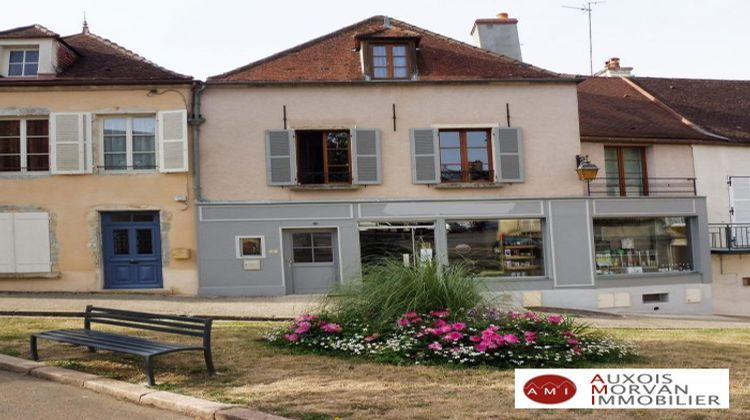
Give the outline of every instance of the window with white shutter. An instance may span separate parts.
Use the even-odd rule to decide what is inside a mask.
[[[158,113],[159,151],[159,169],[161,173],[184,172],[188,172],[188,142],[187,111],[183,110],[176,110],[174,111],[163,111]]]
[[[381,155],[380,144],[380,132],[376,129],[352,129],[352,163],[353,183],[365,185],[370,184],[378,184],[382,183]]]
[[[495,173],[497,182],[523,182],[525,178],[524,169],[524,157],[521,133],[519,128],[513,128],[495,127],[494,132]]]
[[[81,174],[93,172],[92,148],[91,113],[51,113],[50,118],[50,172],[54,174]]]
[[[9,273],[42,273],[51,271],[49,224],[49,214],[44,212],[27,212],[25,213],[0,213],[0,272]]]
[[[734,223],[750,223],[750,177],[730,177],[730,193],[731,221]]]

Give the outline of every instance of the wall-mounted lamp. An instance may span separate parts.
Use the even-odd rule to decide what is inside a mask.
[[[578,175],[579,180],[585,181],[589,181],[595,179],[599,170],[597,166],[589,161],[588,155],[576,155],[576,171]]]

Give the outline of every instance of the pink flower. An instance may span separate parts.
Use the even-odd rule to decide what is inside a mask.
[[[467,324],[461,322],[457,322],[453,324],[452,325],[453,330],[458,331],[460,331],[466,328]]]
[[[410,325],[410,323],[408,319],[404,318],[400,318],[397,320],[397,324],[402,327]]]
[[[513,311],[509,311],[507,315],[510,320],[516,319],[522,316],[522,314],[518,312]]]
[[[437,342],[432,342],[434,343],[430,343],[427,347],[431,350],[440,350],[442,349],[442,345],[441,344]]]
[[[571,331],[564,331],[562,334],[563,336],[568,337],[573,337],[576,335]]]
[[[436,327],[442,327],[448,325],[448,324],[445,320],[439,319],[438,319],[433,322],[433,326]]]
[[[371,335],[364,338],[364,341],[367,342],[371,342],[377,340],[381,335],[381,334],[376,332]]]
[[[502,337],[505,342],[511,344],[515,344],[519,343],[519,340],[515,335],[511,334],[507,334]]]
[[[299,340],[299,336],[296,334],[286,334],[288,335],[284,335],[284,339],[291,342],[295,342]]]
[[[402,315],[406,318],[414,318],[418,316],[418,314],[416,312],[412,311],[408,312],[407,312]]]
[[[540,320],[539,316],[536,313],[529,311],[524,314],[524,317],[531,320],[538,321]]]
[[[297,322],[303,322],[303,321],[307,322],[312,321],[318,318],[318,315],[310,314],[303,314],[305,315],[298,316],[296,319]]]
[[[303,321],[298,323],[298,327],[293,331],[297,334],[303,334],[308,331],[310,330],[311,326],[310,322]]]
[[[445,334],[451,331],[452,329],[453,328],[449,325],[445,325],[441,327],[435,329],[436,334]]]
[[[432,311],[431,310],[430,315],[438,318],[444,318],[450,315],[450,311],[446,309],[442,310],[438,310]]]
[[[488,343],[487,343],[483,341],[475,345],[475,349],[480,352],[486,352],[486,351],[488,348]]]
[[[524,333],[524,339],[527,344],[530,344],[535,342],[537,337],[535,332],[531,331],[527,331],[525,332]]]
[[[322,325],[321,324],[321,329],[329,333],[338,333],[342,331],[342,327],[338,324],[334,323],[326,323]]]
[[[563,321],[563,317],[559,315],[551,315],[547,317],[547,320],[551,323],[556,325],[562,323]]]
[[[412,318],[411,321],[413,323],[418,323],[423,321],[423,319],[422,318],[417,316],[417,317]]]
[[[454,331],[444,335],[443,339],[447,341],[457,341],[464,337],[464,334],[457,332]]]
[[[572,349],[575,353],[580,354],[582,353],[582,349],[578,346],[577,345],[572,348]]]
[[[437,335],[437,333],[435,329],[433,328],[424,328],[422,331],[426,334],[433,334]]]
[[[569,338],[567,341],[568,344],[575,345],[579,344],[579,341],[577,339],[573,338]]]
[[[480,342],[482,340],[481,337],[477,336],[470,336],[469,339],[471,341],[477,343],[475,342]]]

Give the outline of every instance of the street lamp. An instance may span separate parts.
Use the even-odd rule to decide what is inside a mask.
[[[576,155],[576,164],[577,166],[576,171],[578,175],[579,180],[585,181],[589,181],[595,179],[599,170],[597,166],[589,161],[588,155]]]

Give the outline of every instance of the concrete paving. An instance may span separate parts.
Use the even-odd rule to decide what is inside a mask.
[[[216,298],[110,293],[0,293],[0,315],[75,315],[83,313],[87,304],[99,306],[139,311],[212,317],[216,319],[285,319],[292,318],[302,313],[313,311],[322,297],[318,295],[297,295],[272,297]],[[654,314],[628,314],[595,316],[587,313],[578,316],[579,319],[598,327],[613,328],[750,328],[750,318],[742,318],[712,315],[698,316],[685,316]]]
[[[4,419],[22,419],[26,420],[41,419],[55,419],[59,420],[74,419],[78,420],[85,419],[132,420],[137,419],[188,419],[192,418],[172,412],[130,403],[78,387],[66,385],[12,372],[0,370],[0,416]]]

